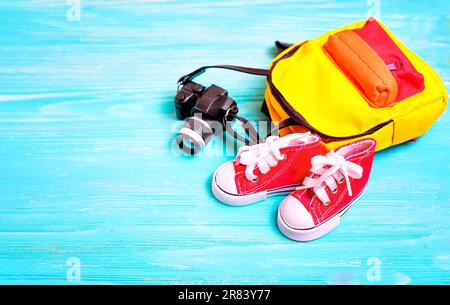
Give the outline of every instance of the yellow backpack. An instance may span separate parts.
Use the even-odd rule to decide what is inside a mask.
[[[271,62],[269,70],[254,69],[234,66],[215,66],[203,67],[179,80],[191,79],[209,67],[216,67],[237,70],[242,72],[267,76],[267,89],[265,93],[265,103],[272,121],[281,122],[282,126],[293,125],[281,130],[281,134],[310,131],[321,136],[326,148],[333,149],[351,141],[369,137],[376,140],[378,151],[397,144],[417,138],[426,132],[447,107],[448,94],[442,81],[433,69],[405,46],[383,25],[377,20],[371,18],[324,34],[318,38],[301,42],[286,48]]]

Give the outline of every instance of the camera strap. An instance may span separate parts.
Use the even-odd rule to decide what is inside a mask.
[[[246,144],[247,145],[251,145],[259,143],[261,139],[257,131],[248,120],[242,117],[237,115],[237,110],[235,113],[229,112],[224,118],[222,123],[228,133],[238,140]],[[186,83],[192,80],[205,72],[209,69],[225,69],[249,74],[256,75],[264,76],[268,76],[270,71],[266,69],[253,68],[241,66],[229,65],[211,65],[201,67],[190,73],[183,76],[179,79],[177,83],[178,87],[182,86]],[[238,134],[232,127],[230,123],[235,119],[240,121],[242,125],[247,136],[246,138]]]
[[[230,65],[212,65],[210,66],[204,66],[199,68],[192,72],[181,77],[178,81],[178,86],[181,86],[189,81],[193,80],[193,79],[207,71],[209,69],[224,69],[236,71],[253,75],[268,76],[270,71],[266,69],[253,68],[240,66]]]
[[[237,111],[233,113],[231,112],[226,115],[222,123],[228,133],[238,140],[248,145],[252,145],[260,143],[262,139],[252,124],[246,119],[237,115]],[[212,65],[201,67],[192,72],[181,77],[178,81],[178,88],[210,69],[224,69],[255,75],[268,76],[271,70],[231,65]],[[298,125],[293,119],[289,118],[279,123],[275,128],[270,131],[266,137],[275,134],[281,129],[289,126]],[[241,123],[247,136],[247,138],[240,135],[232,128],[231,123],[234,119],[238,119]],[[289,47],[291,45],[277,41],[276,44],[279,50],[283,50]]]
[[[287,49],[293,45],[293,44],[277,41],[275,41],[275,45],[280,52],[281,52]]]
[[[229,114],[223,119],[223,124],[227,132],[235,138],[240,141],[246,144],[247,145],[251,145],[258,144],[260,141],[260,137],[258,133],[251,123],[246,119],[242,117],[235,114]],[[248,138],[243,137],[236,132],[232,127],[229,119],[236,119],[240,121]]]
[[[199,68],[192,72],[181,77],[178,81],[178,85],[180,86],[200,75],[204,73],[208,69],[226,69],[240,72],[255,75],[268,76],[271,70],[265,69],[253,68],[249,67],[232,65],[211,65],[209,66],[204,66]],[[285,50],[294,44],[277,41],[275,41],[275,45],[280,52]]]

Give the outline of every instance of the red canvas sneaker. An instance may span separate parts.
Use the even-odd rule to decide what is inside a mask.
[[[311,157],[320,154],[321,147],[319,136],[308,133],[295,133],[282,137],[271,136],[267,138],[265,142],[260,144],[241,147],[235,160],[226,163],[219,167],[213,175],[212,184],[212,192],[218,200],[228,205],[239,206],[251,204],[263,200],[268,196],[288,194],[300,186],[302,181],[309,172]]]
[[[371,169],[376,145],[375,140],[365,139],[341,147],[324,155],[314,156],[311,161],[311,175],[305,178],[302,185],[281,203],[278,210],[278,226],[281,232],[288,238],[299,241],[309,241],[320,237],[333,229],[339,224],[340,220],[349,209],[357,200],[362,193],[367,184]]]

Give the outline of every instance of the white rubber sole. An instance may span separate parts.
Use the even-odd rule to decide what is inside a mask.
[[[295,229],[286,224],[282,218],[280,214],[280,210],[278,210],[277,219],[278,228],[283,235],[290,239],[303,242],[310,241],[317,239],[328,233],[339,225],[340,221],[346,213],[359,199],[363,193],[362,191],[355,199],[337,214],[325,222],[318,226],[312,228],[306,229]]]
[[[295,190],[301,184],[276,189],[272,189],[259,192],[253,194],[243,195],[237,195],[231,194],[223,190],[216,184],[216,179],[217,169],[213,176],[212,181],[212,192],[216,199],[227,205],[234,206],[244,206],[252,204],[257,202],[262,201],[269,197],[274,196],[285,196],[289,194]]]

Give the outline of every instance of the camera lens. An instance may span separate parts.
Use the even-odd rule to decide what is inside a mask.
[[[196,116],[192,116],[187,119],[183,125],[179,132],[176,140],[178,145],[182,150],[188,154],[193,155],[200,151],[204,146],[208,144],[213,134],[213,130],[208,123],[208,122],[201,119]]]

